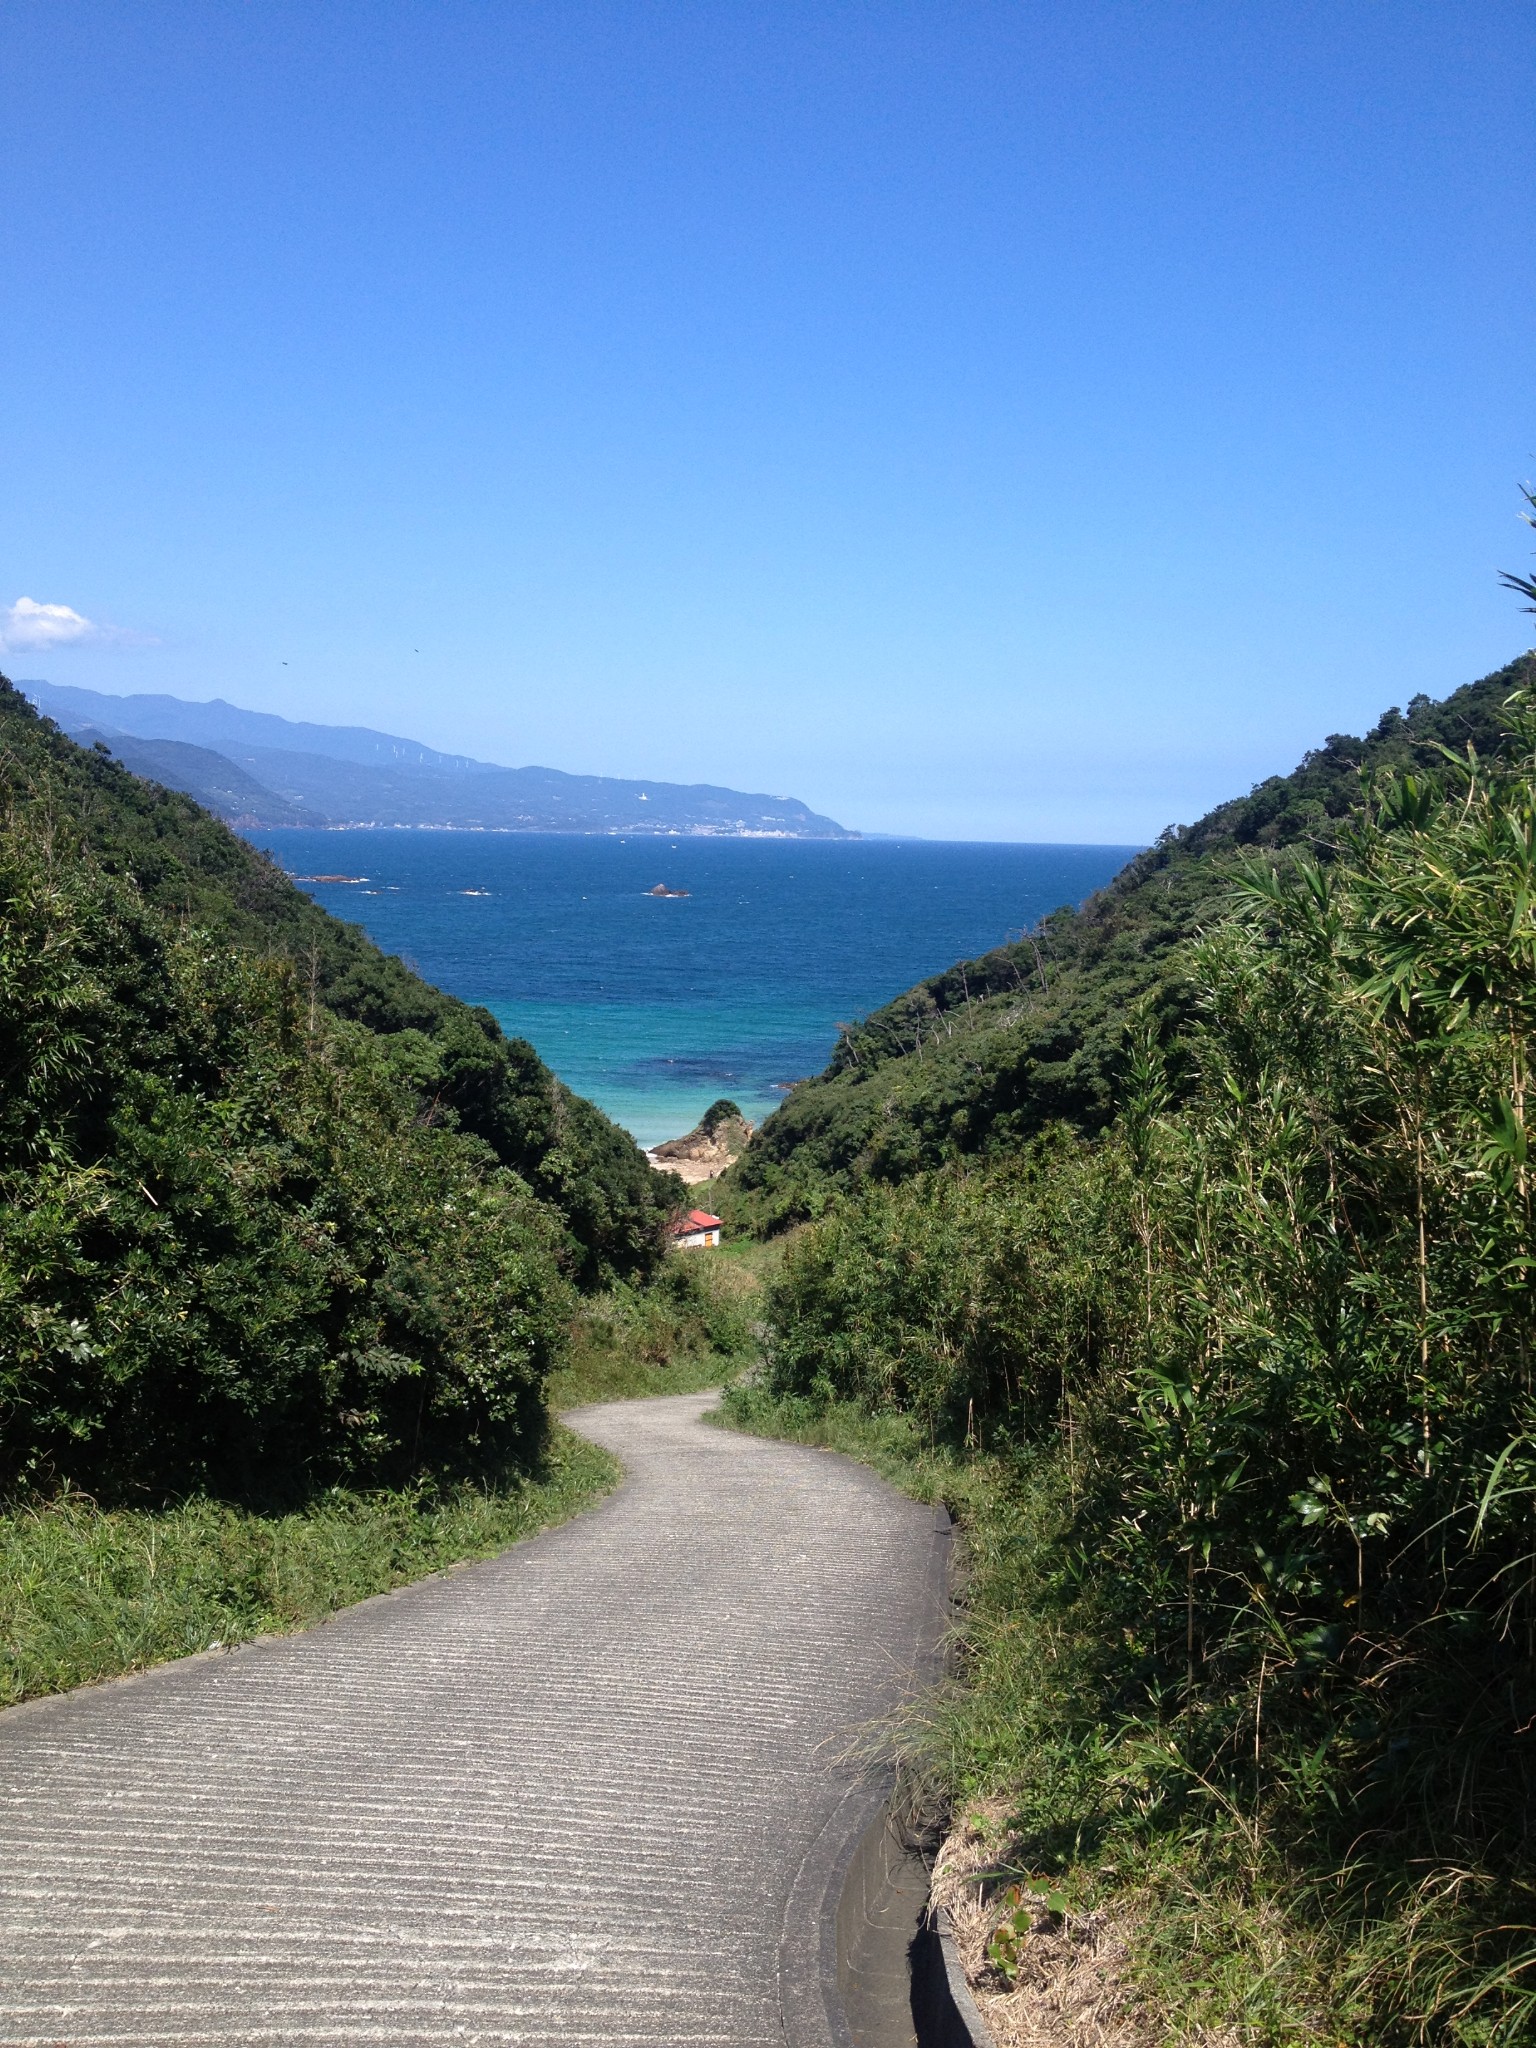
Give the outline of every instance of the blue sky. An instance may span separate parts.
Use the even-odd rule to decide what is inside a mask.
[[[395,731],[494,760],[791,792],[858,827],[952,837],[1130,841],[1152,836],[1421,689],[1437,695],[1511,658],[1531,635],[1495,573],[1530,559],[1515,486],[1536,471],[1531,310],[1536,302],[1536,13],[1521,2],[1013,4],[619,4],[267,4],[8,4],[0,15],[0,259],[10,283],[0,345],[0,596],[80,614],[11,614],[6,671],[110,690],[158,689]]]

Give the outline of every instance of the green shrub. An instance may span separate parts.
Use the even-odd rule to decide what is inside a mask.
[[[1064,1401],[1124,1331],[1129,1304],[1125,1275],[1133,1249],[1124,1173],[1063,1131],[1038,1140],[1010,1165],[990,1171],[957,1168],[896,1188],[874,1187],[792,1241],[768,1297],[768,1383],[773,1392],[866,1402],[915,1414],[930,1431],[955,1438],[982,1427],[1019,1437],[1054,1427]]]
[[[115,1498],[209,1489],[248,1496],[399,1479],[416,1470],[536,1455],[542,1430],[541,1382],[561,1350],[570,1301],[558,1268],[562,1239],[557,1220],[477,1141],[431,1125],[371,1034],[314,1013],[287,963],[251,960],[149,910],[138,891],[13,824],[0,832],[0,1494],[73,1486]]]
[[[582,1302],[573,1326],[570,1359],[550,1378],[549,1397],[559,1409],[590,1401],[689,1391],[716,1385],[738,1373],[756,1356],[757,1281],[755,1274],[735,1261],[713,1255],[673,1252],[645,1286],[617,1285]]]

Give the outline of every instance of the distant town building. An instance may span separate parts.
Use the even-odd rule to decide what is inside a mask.
[[[695,1208],[671,1223],[669,1229],[672,1240],[679,1248],[718,1246],[721,1240],[721,1218]]]

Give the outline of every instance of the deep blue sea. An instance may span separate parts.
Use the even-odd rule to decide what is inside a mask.
[[[430,981],[493,1012],[507,1031],[528,1038],[554,1070],[648,1145],[689,1130],[712,1100],[727,1094],[755,1121],[774,1107],[788,1084],[826,1064],[840,1023],[867,1013],[925,976],[991,948],[1061,904],[1078,902],[1108,880],[1136,849],[1125,847],[886,841],[679,840],[391,830],[271,831],[250,834],[295,876],[346,874],[356,881],[304,884],[325,909],[362,925],[383,949],[401,955]],[[644,893],[660,881],[687,896],[657,899]]]

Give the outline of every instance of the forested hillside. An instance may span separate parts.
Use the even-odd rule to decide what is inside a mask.
[[[665,1187],[627,1136],[557,1082],[526,1044],[505,1039],[491,1018],[440,993],[309,902],[265,859],[185,798],[139,781],[99,751],[81,750],[0,683],[0,1492],[86,1487],[100,1497],[156,1499],[207,1487],[238,1495],[303,1494],[331,1480],[369,1483],[454,1465],[498,1469],[534,1455],[544,1434],[543,1379],[563,1351],[573,1286],[651,1272],[660,1260]]]
[[[101,749],[77,747],[0,678],[0,777],[17,828],[34,834],[44,823],[103,874],[128,879],[147,904],[250,956],[286,961],[310,1003],[381,1035],[390,1067],[434,1112],[479,1137],[559,1210],[574,1241],[577,1275],[584,1280],[648,1271],[658,1260],[662,1214],[657,1180],[630,1136],[554,1078],[525,1041],[506,1039],[492,1016],[425,983],[398,959],[382,953],[359,927],[342,923],[317,907],[268,859],[184,796],[128,774]]]
[[[1173,963],[1177,947],[1221,911],[1232,875],[1253,853],[1308,848],[1326,858],[1342,822],[1361,805],[1361,774],[1434,768],[1442,746],[1493,754],[1502,745],[1504,699],[1536,678],[1536,657],[1528,656],[1438,702],[1419,696],[1403,711],[1390,710],[1364,739],[1333,735],[1290,775],[1273,777],[1189,827],[1173,828],[1080,910],[1059,910],[1024,939],[933,977],[848,1030],[824,1074],[796,1086],[720,1189],[734,1219],[768,1231],[822,1211],[831,1197],[871,1180],[894,1182],[953,1157],[1002,1157],[1054,1120],[1091,1132],[1112,1115],[1128,1005],[1150,994],[1166,1024],[1181,1014],[1188,997]]]

